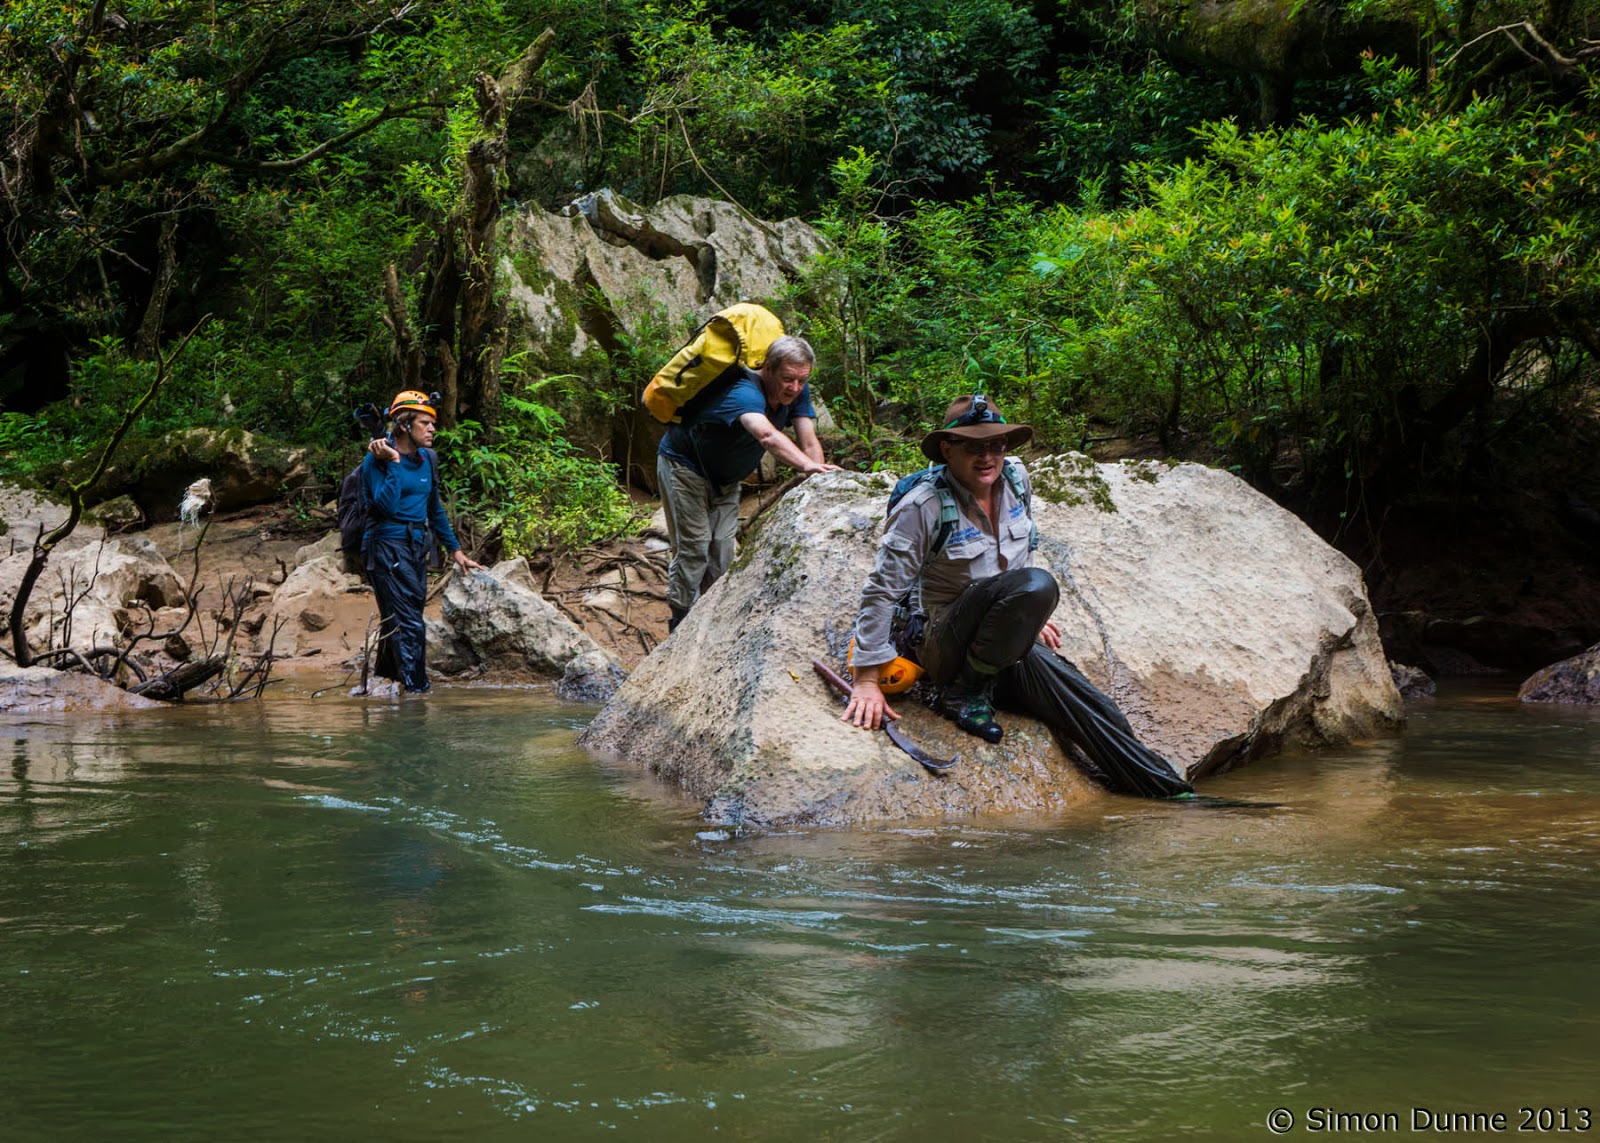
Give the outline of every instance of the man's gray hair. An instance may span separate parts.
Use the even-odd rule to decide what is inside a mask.
[[[809,343],[803,338],[792,336],[784,336],[777,339],[769,346],[763,369],[770,367],[776,370],[792,364],[814,367],[815,354]]]

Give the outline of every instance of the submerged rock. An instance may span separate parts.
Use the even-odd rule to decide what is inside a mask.
[[[1406,699],[1426,698],[1435,695],[1437,688],[1434,680],[1420,668],[1390,661],[1389,666],[1392,678],[1401,696]]]
[[[1540,702],[1586,704],[1600,704],[1600,643],[1581,654],[1543,668],[1525,681],[1519,691],[1519,700],[1525,702]]]
[[[1229,767],[1288,741],[1331,745],[1400,725],[1402,710],[1357,568],[1286,511],[1229,474],[1199,466],[1095,465],[1083,458],[1056,458],[1033,466],[1041,544],[1035,563],[1052,571],[1064,589],[1055,619],[1063,631],[1063,653],[1118,702],[1142,737],[1192,779]],[[893,476],[835,473],[811,478],[784,497],[748,539],[730,573],[711,588],[672,636],[639,666],[581,737],[586,745],[648,769],[706,802],[709,818],[752,824],[832,824],[1004,810],[1049,810],[1101,796],[1036,721],[1005,714],[1006,739],[987,747],[904,696],[896,704],[905,732],[929,754],[962,759],[950,773],[934,778],[878,733],[861,732],[838,721],[840,702],[810,670],[814,656],[841,664],[862,583],[871,566]]]

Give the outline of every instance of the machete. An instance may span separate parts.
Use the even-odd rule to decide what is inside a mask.
[[[895,720],[886,717],[883,722],[883,728],[892,742],[931,773],[941,776],[954,766],[958,759],[939,759],[931,756],[912,743],[898,727]],[[850,685],[841,677],[820,660],[813,660],[813,668],[821,677],[848,699],[851,691]]]

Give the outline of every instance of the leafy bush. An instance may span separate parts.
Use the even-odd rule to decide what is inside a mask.
[[[506,398],[502,421],[491,439],[477,422],[465,421],[440,434],[440,445],[465,465],[468,485],[455,496],[457,507],[483,535],[499,534],[505,556],[525,555],[544,547],[574,548],[624,535],[639,526],[639,515],[619,485],[614,465],[585,455],[558,435],[564,423],[557,411],[534,397],[543,382],[537,382]]]

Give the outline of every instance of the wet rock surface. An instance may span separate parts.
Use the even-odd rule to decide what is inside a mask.
[[[32,713],[84,711],[102,712],[156,708],[164,704],[129,693],[116,686],[85,674],[59,671],[49,667],[19,667],[9,660],[0,659],[0,710],[12,717]]]
[[[1595,645],[1581,654],[1543,668],[1525,681],[1519,691],[1519,700],[1525,702],[1564,703],[1593,705],[1600,704],[1600,645]]]
[[[1416,667],[1390,661],[1389,665],[1392,677],[1397,689],[1403,698],[1409,700],[1435,696],[1437,689],[1435,682],[1426,672]]]
[[[1400,725],[1401,709],[1357,568],[1289,514],[1231,475],[1199,466],[1093,465],[1081,457],[1034,464],[1041,545],[1035,563],[1051,570],[1062,586],[1063,652],[1124,709],[1137,732],[1192,778],[1223,769],[1289,741],[1329,745]],[[586,745],[656,773],[705,802],[712,819],[758,825],[825,824],[1059,807],[1103,795],[1077,770],[1041,724],[1005,714],[1006,739],[988,747],[913,702],[901,701],[902,729],[929,754],[962,759],[948,775],[933,777],[880,734],[856,730],[838,721],[839,702],[809,668],[813,656],[841,664],[863,579],[870,569],[892,476],[835,473],[809,479],[787,495],[747,539],[733,570],[709,590],[673,635],[641,664],[583,734]],[[1082,495],[1086,473],[1117,509],[1105,512]]]

